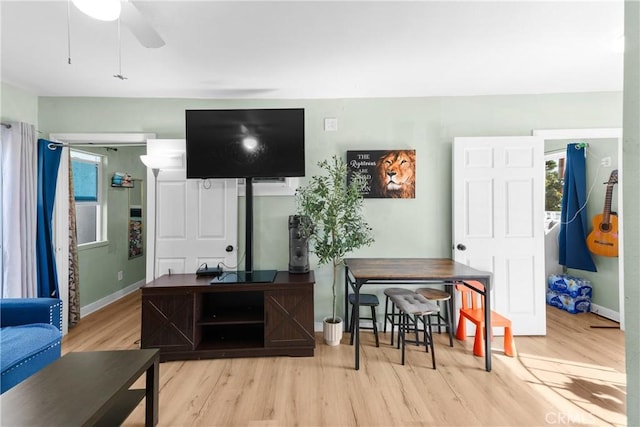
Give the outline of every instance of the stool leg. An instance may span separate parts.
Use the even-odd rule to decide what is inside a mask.
[[[483,357],[484,355],[483,341],[484,331],[484,325],[478,325],[476,328],[475,336],[474,341],[474,345],[473,354],[476,356]]]
[[[514,356],[513,345],[513,337],[511,327],[505,327],[504,342],[504,351],[505,355],[512,357]]]
[[[353,345],[354,343],[354,331],[355,311],[352,305],[351,309],[350,324],[350,345]]]
[[[432,326],[431,319],[431,315],[422,315],[423,331],[423,343],[425,347],[425,351],[429,353],[429,338],[427,332],[427,327],[431,327]],[[427,321],[428,321],[428,325],[427,326]]]
[[[392,300],[391,305],[391,336],[390,345],[393,346],[394,344],[394,329],[396,321],[395,309],[395,305]],[[400,317],[398,317],[398,320],[400,320]]]
[[[431,324],[430,322],[428,326],[429,334],[429,345],[431,349],[432,365],[433,369],[436,369],[435,355],[433,338],[433,334]]]
[[[456,334],[456,339],[464,341],[465,339],[466,341],[466,319],[461,316],[460,316],[458,320],[458,322]]]
[[[379,342],[378,331],[376,315],[376,306],[371,306],[371,314],[373,326],[373,329],[376,343],[376,347],[379,347]]]
[[[405,332],[403,328],[404,324],[404,314],[403,312],[399,310],[398,313],[398,325],[397,323],[398,330],[397,345],[397,349],[400,349],[401,341],[401,333],[403,338]]]
[[[432,326],[431,320],[432,316],[431,314],[422,315],[422,331],[424,335],[424,351],[429,352],[429,344],[433,339],[433,335],[431,335],[431,332],[426,332],[432,330]]]
[[[447,328],[449,336],[449,343],[450,347],[453,347],[453,315],[454,317],[453,308],[453,298],[449,298],[448,303],[447,305],[446,303],[447,319]]]
[[[383,330],[384,333],[388,332],[387,331],[387,326],[388,312],[388,308],[389,296],[387,295],[385,299],[384,319]]]
[[[433,314],[428,315],[429,322],[432,326],[433,324],[434,317],[437,325],[439,330],[440,330],[439,322],[440,324],[440,318],[438,314],[437,313],[433,313]]]
[[[405,328],[407,321],[406,316],[403,312],[401,315],[399,329],[398,345],[400,345],[400,341],[403,340],[402,341],[401,364],[404,365],[405,363]]]

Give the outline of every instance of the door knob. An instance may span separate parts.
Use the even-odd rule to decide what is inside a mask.
[[[466,250],[466,246],[463,244],[459,243],[456,247],[457,249],[461,251],[465,251]]]
[[[226,252],[232,252],[234,249],[235,248],[231,245],[228,245],[225,249]]]

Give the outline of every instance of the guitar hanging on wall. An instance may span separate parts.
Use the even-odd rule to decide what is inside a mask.
[[[587,238],[587,246],[592,253],[603,256],[614,257],[618,257],[618,221],[617,214],[611,211],[611,206],[613,187],[618,181],[618,170],[613,170],[610,175],[607,185],[604,208],[603,213],[595,215],[592,221],[593,225],[593,229],[589,234]]]

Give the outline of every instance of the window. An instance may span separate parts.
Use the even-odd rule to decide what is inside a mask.
[[[103,158],[99,155],[70,149],[70,153],[73,178],[77,235],[78,245],[103,241],[103,237],[107,233],[103,233],[103,221],[102,172]]]
[[[559,221],[562,202],[562,198],[565,164],[565,155],[564,151],[545,155],[545,208],[547,221]]]

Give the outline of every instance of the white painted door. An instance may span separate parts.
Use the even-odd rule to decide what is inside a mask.
[[[221,263],[233,268],[237,262],[237,179],[213,180],[186,179],[185,146],[185,140],[148,140],[147,145],[147,154],[167,156],[179,159],[177,164],[167,169],[160,169],[157,179],[157,193],[155,186],[155,180],[149,168],[147,176],[149,180],[147,200],[148,220],[147,248],[149,248],[147,261],[147,282],[153,277],[153,259],[156,263],[156,277],[169,273],[194,273],[201,264],[206,263],[210,268]],[[153,238],[157,227],[156,254],[153,253]],[[158,216],[155,216],[155,198],[157,194]]]
[[[544,256],[544,141],[538,137],[464,137],[453,139],[453,256],[456,261],[493,273],[492,308],[512,320],[514,335],[546,335]]]

